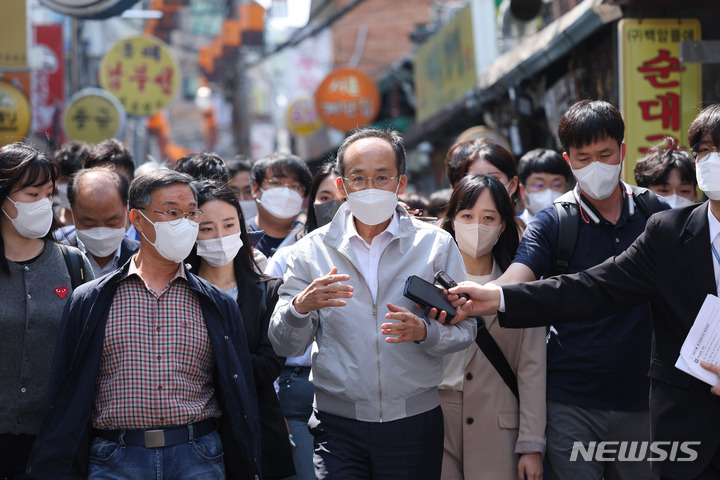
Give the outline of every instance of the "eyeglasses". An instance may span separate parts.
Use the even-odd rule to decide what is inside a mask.
[[[693,157],[699,160],[711,153],[716,153],[720,152],[720,147],[714,145],[710,143],[705,142],[701,142],[694,145],[691,150]]]
[[[288,184],[286,183],[284,184],[279,180],[275,178],[267,179],[266,178],[265,182],[269,188],[276,188],[285,187],[303,196],[304,192],[304,187],[301,185],[296,183]]]
[[[203,219],[204,213],[199,209],[194,209],[188,212],[187,213],[178,208],[171,208],[164,212],[156,210],[150,210],[165,217],[169,219],[168,221],[172,223],[174,222],[178,223],[181,219],[186,218],[191,221],[198,223]],[[146,208],[139,208],[142,210],[149,210]]]
[[[372,181],[373,185],[379,189],[383,189],[389,186],[393,180],[397,179],[397,176],[377,175],[373,177],[367,177],[358,174],[348,177],[342,177],[353,190],[360,190],[366,188],[367,182]]]

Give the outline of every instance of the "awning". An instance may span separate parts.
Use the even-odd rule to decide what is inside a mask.
[[[516,47],[497,58],[491,65],[478,75],[475,94],[477,100],[482,104],[504,95],[510,87],[516,86],[523,80],[533,76],[568,54],[577,46],[603,26],[622,17],[622,11],[619,6],[606,4],[601,0],[586,0],[567,13],[535,34],[529,36]]]
[[[465,113],[470,105],[481,105],[503,97],[510,87],[517,86],[522,81],[533,76],[568,54],[577,46],[605,25],[621,18],[623,13],[619,6],[606,4],[601,0],[585,0],[558,19],[535,34],[527,36],[519,45],[499,57],[488,67],[478,75],[478,80],[474,89],[467,92],[466,98],[447,107],[423,122],[412,127],[405,135],[406,145],[412,146],[424,140],[429,140],[452,119]]]

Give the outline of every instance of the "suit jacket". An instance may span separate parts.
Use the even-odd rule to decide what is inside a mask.
[[[542,325],[545,318],[557,323],[596,319],[650,301],[653,326],[652,356],[649,372],[651,382],[650,403],[651,439],[655,441],[678,442],[693,441],[702,443],[691,446],[697,453],[697,460],[681,462],[668,460],[652,462],[654,471],[663,476],[680,479],[689,479],[698,476],[712,460],[720,445],[720,398],[711,394],[708,385],[674,367],[683,343],[707,294],[717,295],[707,219],[709,202],[656,213],[648,221],[645,232],[623,253],[583,272],[522,284],[503,286],[507,313],[500,315],[500,324],[505,327],[525,327]]]
[[[282,283],[281,279],[263,280],[259,279],[252,281],[247,277],[239,286],[238,302],[248,342],[258,404],[261,438],[262,459],[261,464],[264,479],[268,479],[289,477],[295,475],[292,449],[289,440],[288,430],[274,386],[274,381],[279,375],[285,359],[276,355],[268,338],[268,329],[271,316],[278,299],[278,289]]]

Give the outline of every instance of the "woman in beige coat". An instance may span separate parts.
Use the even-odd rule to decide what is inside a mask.
[[[509,363],[517,379],[520,400],[515,396],[475,342],[465,351],[446,356],[444,360],[445,376],[440,388],[441,403],[445,420],[445,439],[442,476],[443,480],[470,479],[495,480],[542,480],[542,456],[545,451],[545,376],[546,362],[544,329],[501,329],[495,316],[484,317],[488,330]],[[513,207],[506,190],[500,181],[488,175],[468,175],[459,182],[452,194],[443,227],[454,236],[464,259],[469,280],[482,284],[498,278],[511,262],[519,243]]]

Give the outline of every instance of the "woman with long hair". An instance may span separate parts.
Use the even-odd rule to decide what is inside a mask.
[[[44,415],[51,363],[62,312],[73,291],[72,277],[65,259],[64,250],[52,240],[50,232],[53,225],[60,226],[53,217],[52,196],[57,176],[56,170],[51,160],[42,153],[23,143],[14,143],[0,148],[0,197],[2,213],[0,213],[0,288],[3,293],[3,305],[0,309],[0,337],[3,343],[0,349],[0,468],[0,478],[23,478],[26,463]],[[92,279],[93,271],[87,260],[76,248],[68,247],[68,255],[78,256],[86,280]]]
[[[542,476],[542,456],[545,450],[545,329],[527,329],[521,330],[501,329],[496,315],[483,317],[485,327],[509,364],[518,384],[519,396],[510,389],[477,342],[464,351],[444,357],[444,379],[439,388],[445,423],[445,447],[442,476],[444,480],[497,478],[540,480]],[[513,205],[504,184],[494,176],[482,174],[468,174],[460,180],[453,191],[441,226],[455,238],[465,263],[467,278],[455,281],[469,280],[482,284],[497,279],[512,261],[519,244],[518,229]]]
[[[277,293],[281,280],[264,276],[257,271],[247,230],[241,208],[235,195],[225,184],[210,180],[195,182],[198,193],[198,206],[204,214],[199,226],[197,243],[187,260],[193,272],[225,292],[236,300],[240,309],[249,344],[260,417],[262,454],[261,468],[265,479],[281,479],[294,474],[291,446],[285,422],[274,387],[274,381],[279,375],[284,359],[275,354],[267,336],[270,317],[278,298]]]

